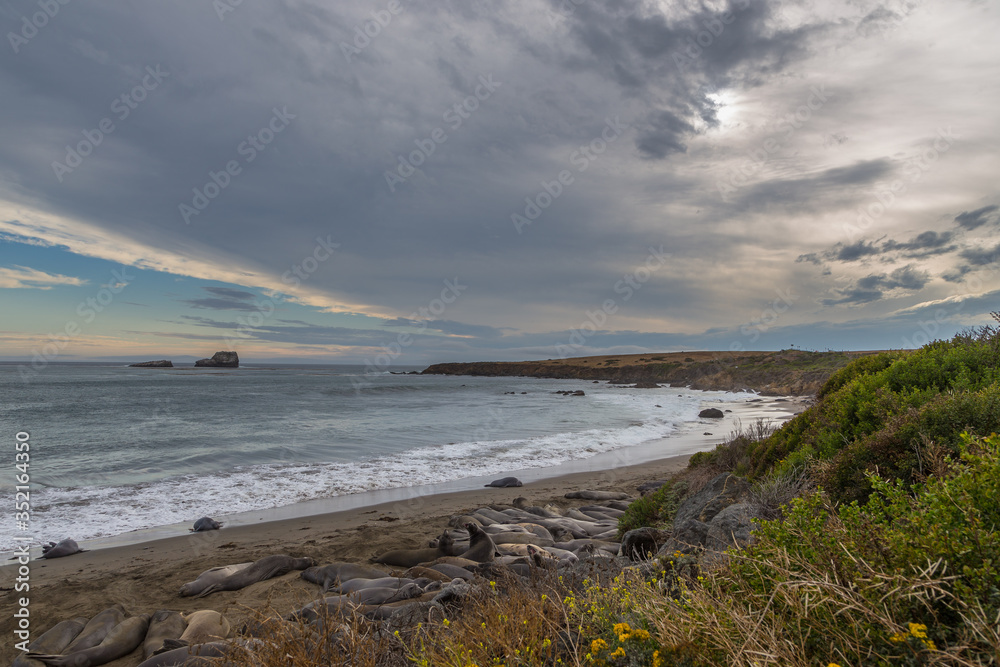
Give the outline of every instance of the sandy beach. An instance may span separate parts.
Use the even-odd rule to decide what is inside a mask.
[[[452,515],[486,505],[509,505],[520,495],[539,505],[551,503],[564,507],[582,503],[563,498],[568,491],[584,489],[623,491],[637,497],[636,487],[643,482],[666,478],[684,467],[692,452],[710,449],[727,437],[738,421],[746,425],[761,415],[780,422],[807,407],[806,399],[767,398],[726,406],[734,410],[723,419],[705,423],[706,431],[688,433],[660,442],[576,462],[578,470],[561,466],[554,471],[565,473],[547,477],[544,470],[527,471],[523,488],[483,488],[479,479],[475,488],[437,492],[423,488],[407,491],[393,500],[322,513],[306,508],[285,508],[286,518],[248,515],[226,525],[222,530],[196,534],[184,534],[115,546],[84,544],[90,551],[54,561],[34,560],[30,563],[30,593],[14,593],[17,564],[0,567],[4,608],[14,610],[18,597],[30,596],[31,631],[33,640],[57,622],[79,616],[90,617],[113,604],[121,603],[131,615],[169,609],[185,612],[209,608],[225,613],[235,627],[254,610],[269,606],[284,614],[318,597],[319,588],[301,580],[298,571],[233,592],[225,592],[202,599],[180,598],[178,588],[211,567],[254,560],[273,553],[312,557],[321,564],[339,560],[363,563],[375,554],[396,548],[423,546],[429,538],[440,533]],[[141,663],[140,650],[109,665],[131,667]],[[8,612],[0,623],[0,633],[11,638],[15,621]],[[8,665],[16,656],[12,643],[4,642],[0,662]],[[667,451],[685,454],[664,456]]]

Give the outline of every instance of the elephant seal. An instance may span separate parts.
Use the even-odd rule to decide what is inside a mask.
[[[470,522],[465,525],[470,537],[470,548],[458,557],[481,563],[492,561],[497,553],[496,546],[492,538],[479,527],[475,524]]]
[[[181,586],[179,596],[186,597],[197,596],[210,586],[222,581],[229,576],[250,567],[254,562],[247,562],[243,563],[212,568],[201,573],[194,582],[189,582]]]
[[[214,530],[218,530],[225,523],[216,521],[209,517],[202,517],[195,522],[193,528],[189,529],[189,532],[201,532]]]
[[[124,609],[119,603],[100,612],[88,621],[86,625],[77,637],[66,647],[62,653],[66,654],[80,651],[97,646],[104,640],[110,631],[125,619]]]
[[[493,481],[488,484],[484,485],[485,487],[504,488],[522,487],[522,482],[515,477],[505,477]]]
[[[588,490],[582,490],[573,492],[566,493],[564,497],[568,499],[604,500],[624,500],[629,498],[628,494],[621,492],[598,491]]]
[[[57,543],[50,542],[42,547],[43,553],[40,559],[47,559],[58,558],[86,551],[80,548],[75,540],[68,538]]]
[[[187,623],[179,612],[167,610],[160,610],[153,614],[143,643],[143,652],[146,659],[163,650],[164,640],[180,638],[186,629]]]
[[[301,572],[300,577],[305,580],[320,585],[324,593],[342,582],[354,579],[374,579],[384,577],[387,573],[377,569],[351,563],[337,562],[330,565],[309,567]]]
[[[111,630],[99,645],[80,651],[58,655],[29,653],[28,657],[42,662],[50,667],[91,667],[111,662],[127,655],[141,645],[146,634],[149,622],[149,615],[144,614],[126,619]]]
[[[28,653],[61,654],[64,650],[80,633],[86,625],[88,620],[84,616],[58,623],[44,633],[28,646]],[[29,659],[24,653],[13,661],[12,667],[41,667],[42,663],[36,660]]]
[[[405,571],[402,576],[405,578],[424,578],[443,583],[449,583],[453,578],[436,570],[422,566],[414,566]]]
[[[456,548],[453,539],[446,530],[437,540],[437,547],[433,548],[409,549],[401,549],[393,550],[371,559],[371,562],[409,568],[425,562],[429,562],[441,557],[459,555],[460,550]]]
[[[414,583],[410,583],[400,587],[378,587],[362,589],[346,594],[354,603],[365,605],[374,605],[387,604],[411,599],[423,595],[424,591],[420,586]]]
[[[252,584],[286,574],[292,570],[302,570],[316,565],[315,561],[310,557],[296,558],[284,554],[268,556],[258,560],[248,567],[226,577],[208,586],[193,597],[204,597],[216,592],[240,590]]]
[[[415,581],[411,579],[390,576],[386,576],[378,579],[354,579],[343,582],[338,586],[333,587],[334,592],[345,594],[366,589],[380,587],[387,587],[397,589]]]
[[[227,642],[218,641],[204,644],[183,647],[158,654],[140,663],[139,667],[211,667],[219,664],[214,658],[224,657],[229,646]]]
[[[429,567],[429,569],[439,572],[447,576],[452,580],[456,579],[469,580],[473,579],[474,575],[463,567],[447,563],[439,563]]]
[[[224,640],[230,635],[231,625],[224,615],[214,610],[201,610],[182,616],[186,624],[186,628],[179,638],[173,639],[166,639],[160,652],[165,652],[182,647]]]

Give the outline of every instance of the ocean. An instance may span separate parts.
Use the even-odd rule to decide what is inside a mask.
[[[514,471],[546,469],[554,475],[569,462],[634,447],[697,428],[697,413],[705,401],[745,401],[749,395],[679,389],[639,390],[574,380],[369,374],[360,366],[243,365],[237,369],[137,369],[118,364],[51,364],[25,383],[14,363],[0,363],[0,404],[9,471],[0,481],[0,489],[13,500],[15,435],[26,431],[30,444],[30,529],[16,532],[13,520],[0,522],[0,551],[12,551],[15,537],[29,535],[38,543],[71,537],[80,542],[114,537],[154,527],[188,523],[206,515],[222,520],[248,512],[383,489],[398,489],[455,480],[504,476]],[[554,392],[581,389],[586,396],[565,396]]]

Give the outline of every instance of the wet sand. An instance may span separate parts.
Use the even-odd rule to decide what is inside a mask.
[[[521,488],[478,488],[426,494],[421,489],[407,490],[404,498],[337,511],[252,523],[253,516],[243,517],[243,525],[228,525],[220,530],[95,549],[60,559],[30,561],[30,592],[13,592],[17,564],[0,567],[0,594],[5,612],[0,619],[0,634],[11,638],[15,626],[12,614],[20,597],[29,596],[32,640],[60,621],[79,616],[90,617],[115,603],[122,603],[129,614],[152,613],[162,608],[185,612],[209,608],[225,613],[235,627],[254,610],[270,606],[283,615],[318,597],[319,587],[301,580],[298,571],[239,590],[219,593],[200,599],[179,597],[178,588],[211,567],[254,560],[273,553],[312,557],[321,564],[339,560],[364,563],[373,555],[395,548],[423,546],[442,531],[451,516],[489,504],[508,505],[520,495],[539,505],[550,503],[565,507],[587,503],[563,498],[566,492],[584,489],[623,491],[636,497],[638,484],[668,477],[686,466],[690,453],[710,449],[727,437],[738,419],[746,426],[759,415],[780,421],[805,408],[803,399],[768,399],[729,407],[734,409],[724,420],[704,420],[711,437],[696,431],[628,451],[576,462],[582,470],[525,483]],[[12,642],[4,641],[0,650],[0,664],[10,664],[16,656]],[[142,661],[138,650],[131,655],[109,664],[115,667],[133,667]],[[656,451],[687,452],[681,455],[656,457]]]

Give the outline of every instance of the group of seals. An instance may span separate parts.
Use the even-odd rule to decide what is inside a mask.
[[[73,651],[69,646],[64,654],[44,654],[29,652],[26,657],[41,662],[50,667],[91,667],[104,664],[128,655],[142,643],[149,625],[149,615],[144,614],[125,619],[111,629],[100,643],[93,647]]]
[[[409,549],[398,549],[387,552],[371,559],[372,563],[391,565],[402,567],[412,567],[442,557],[459,555],[461,550],[454,546],[454,540],[446,531],[437,540],[437,546],[433,548]]]

